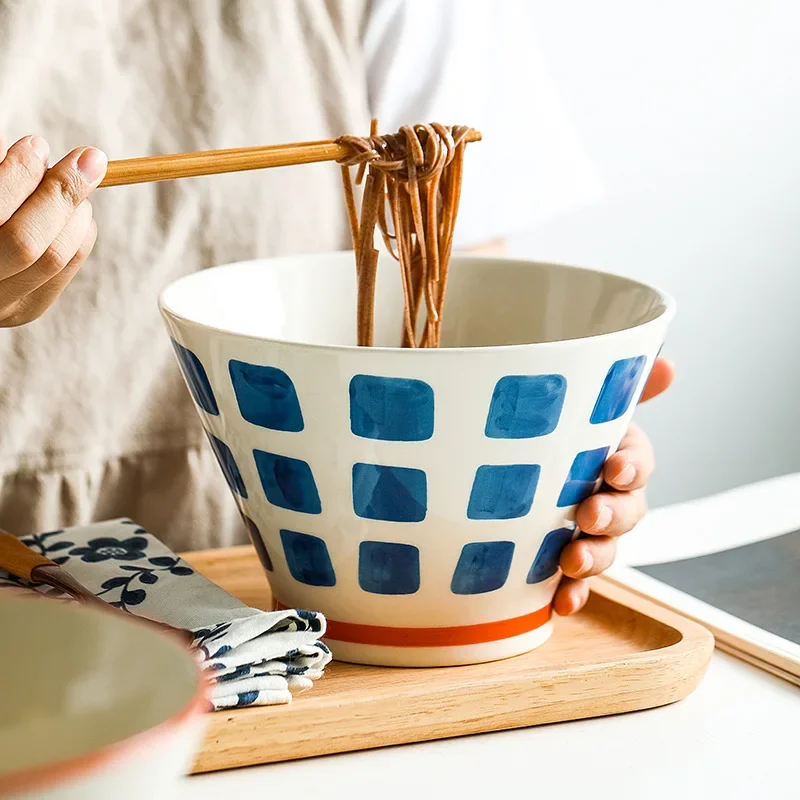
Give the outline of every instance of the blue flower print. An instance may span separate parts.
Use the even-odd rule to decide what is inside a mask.
[[[145,549],[148,543],[146,538],[139,536],[133,536],[126,539],[120,540],[110,537],[102,537],[93,539],[87,542],[87,546],[76,548],[70,551],[69,556],[79,556],[83,562],[94,563],[108,560],[131,561],[145,558]]]
[[[56,552],[65,550],[74,547],[74,543],[70,541],[66,541],[62,540],[51,543],[49,540],[53,537],[62,534],[64,530],[59,530],[50,532],[23,537],[22,541],[30,548],[53,561],[56,565],[62,565],[69,560],[69,555],[65,554],[61,555],[55,555]]]
[[[232,672],[218,678],[219,683],[227,682],[240,679],[250,675],[252,666],[247,664],[238,667]]]
[[[238,700],[235,707],[241,707],[254,704],[258,698],[259,694],[257,690],[244,693],[238,693]]]
[[[194,571],[190,567],[183,565],[178,557],[164,556],[148,558],[147,562],[154,566],[140,565],[123,565],[119,567],[120,571],[127,571],[130,575],[120,575],[109,578],[101,584],[102,591],[97,593],[98,597],[118,591],[119,597],[116,601],[106,600],[112,605],[125,610],[130,606],[140,605],[147,598],[147,591],[142,588],[132,588],[135,582],[149,586],[157,583],[159,579],[158,573],[167,572],[172,575],[179,577],[193,575]]]
[[[322,627],[321,622],[317,613],[297,608],[296,613],[299,618],[307,623],[308,627],[307,629],[313,632],[320,632]]]
[[[194,644],[205,649],[203,646],[224,636],[227,631],[231,627],[231,623],[219,623],[210,628],[204,628],[193,630],[194,638]]]

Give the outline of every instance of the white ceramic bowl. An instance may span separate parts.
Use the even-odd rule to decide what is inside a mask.
[[[141,624],[113,615],[47,599],[22,599],[1,594],[0,599],[0,629],[3,649],[0,664],[0,798],[36,798],[40,800],[137,800],[175,797],[179,778],[189,769],[202,732],[207,689],[195,659],[169,637]]]
[[[456,258],[451,265],[441,350],[399,349],[403,301],[397,264],[385,257],[379,266],[375,348],[355,348],[355,271],[352,253],[237,263],[193,274],[166,288],[160,303],[186,379],[211,442],[257,547],[278,603],[321,610],[329,618],[328,640],[337,658],[348,661],[409,666],[471,663],[519,654],[543,642],[550,633],[550,605],[558,579],[558,554],[573,535],[576,503],[596,489],[603,459],[618,446],[673,315],[673,301],[661,292],[631,280],[585,269],[502,259]]]

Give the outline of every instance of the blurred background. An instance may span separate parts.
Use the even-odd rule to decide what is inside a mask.
[[[637,412],[655,444],[659,464],[650,489],[651,507],[681,501],[800,469],[800,147],[800,50],[800,5],[790,0],[637,2],[633,0],[561,0],[557,3],[529,0],[531,33],[561,102],[604,186],[602,200],[552,218],[511,239],[512,255],[600,267],[658,285],[676,296],[679,310],[663,352],[678,364],[678,379],[667,395]]]

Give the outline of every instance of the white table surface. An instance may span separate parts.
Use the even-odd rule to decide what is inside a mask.
[[[717,651],[703,684],[685,700],[667,707],[624,715],[271,765],[191,777],[184,780],[180,800],[218,800],[239,797],[289,798],[293,796],[333,800],[357,798],[436,800],[472,798],[605,798],[643,800],[666,798],[800,798],[800,759],[797,748],[800,725],[800,689]],[[711,498],[653,511],[620,551],[629,564],[682,557],[800,528],[800,474],[761,483]]]

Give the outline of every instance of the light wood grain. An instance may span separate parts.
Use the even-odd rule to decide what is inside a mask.
[[[588,608],[574,617],[557,621],[551,641],[531,653],[504,661],[466,667],[411,669],[358,666],[334,662],[315,687],[286,706],[247,708],[212,714],[206,738],[193,771],[199,772],[472,734],[638,710],[667,704],[684,698],[698,685],[707,668],[713,648],[713,637],[704,627],[601,579],[595,581]],[[185,554],[184,558],[201,572],[250,605],[270,609],[269,589],[256,556],[250,547]]]
[[[28,547],[17,537],[4,531],[0,531],[0,568],[14,576],[21,578],[27,581],[33,581],[32,571],[39,567],[55,566],[51,560]]]
[[[296,165],[324,161],[338,160],[348,155],[349,149],[330,140],[288,144],[171,154],[121,160],[110,161],[101,187],[115,186],[241,171]]]
[[[787,653],[736,634],[687,612],[682,610],[682,615],[706,627],[712,634],[719,649],[786,680],[800,687],[800,661]],[[620,587],[634,595],[667,609],[667,604],[656,598],[650,597],[644,592],[626,585],[622,582],[608,577],[606,582]]]

